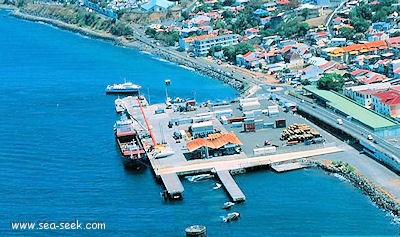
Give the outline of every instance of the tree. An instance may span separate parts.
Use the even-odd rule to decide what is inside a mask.
[[[355,31],[359,33],[363,33],[369,29],[370,23],[366,20],[365,19],[356,17],[352,19],[352,24],[354,27]]]
[[[340,28],[339,32],[338,37],[347,38],[345,39],[351,40],[353,39],[355,34],[355,30],[354,29],[346,28],[348,27],[343,27],[341,28]]]
[[[150,37],[155,38],[155,37],[157,33],[157,32],[154,28],[150,28],[150,27],[146,29],[145,34],[149,36]]]
[[[224,21],[220,19],[218,19],[215,24],[215,29],[221,29],[225,28],[226,25]]]
[[[310,28],[309,24],[305,22],[301,22],[303,23],[299,23],[297,26],[297,30],[298,28],[297,33],[298,35],[302,36],[306,35],[307,32]]]
[[[226,57],[228,61],[234,62],[236,59],[236,51],[234,46],[226,46],[228,47],[224,47],[223,50],[224,57]]]
[[[303,16],[304,20],[307,20],[309,15],[310,15],[310,10],[307,8],[306,8],[302,10],[301,15]]]
[[[341,90],[344,84],[344,80],[342,76],[340,74],[332,73],[325,73],[318,81],[317,85],[319,89],[326,90],[332,90],[337,91],[337,92]]]
[[[383,22],[387,20],[387,16],[393,13],[394,9],[388,6],[383,6],[378,9],[372,17],[372,21],[375,22]]]
[[[226,6],[231,6],[237,1],[233,0],[225,0],[224,2],[223,0],[223,5]]]
[[[188,11],[182,11],[181,13],[181,17],[185,20],[189,19],[189,15]]]
[[[350,13],[350,17],[353,21],[353,18],[361,18],[365,20],[371,20],[372,16],[372,12],[370,6],[364,3],[362,3],[362,4],[352,9]]]
[[[253,45],[250,44],[246,42],[242,42],[244,43],[240,43],[236,45],[235,46],[235,51],[236,55],[240,54],[244,54],[250,51],[253,51],[254,49]]]

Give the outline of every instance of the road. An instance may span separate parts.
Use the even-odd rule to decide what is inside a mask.
[[[341,130],[355,138],[369,145],[377,150],[381,151],[399,163],[400,163],[400,158],[398,154],[400,154],[400,149],[389,142],[383,138],[376,135],[370,130],[351,120],[337,114],[320,106],[303,102],[299,99],[294,97],[290,97],[286,96],[285,98],[291,101],[296,102],[298,109],[303,111],[308,114],[316,116],[322,121],[328,124],[337,129]],[[374,141],[367,139],[368,134],[373,134]],[[342,125],[338,124],[336,120],[340,118],[344,121]]]

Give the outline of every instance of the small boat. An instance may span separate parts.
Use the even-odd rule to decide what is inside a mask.
[[[120,93],[138,93],[141,87],[142,86],[134,84],[131,82],[125,82],[121,84],[117,84],[109,85],[106,87],[106,94],[108,94],[115,93],[113,94]]]
[[[223,217],[223,221],[226,222],[234,221],[239,219],[240,215],[240,213],[236,212],[231,212],[233,213],[228,213],[227,216]]]
[[[218,183],[217,182],[213,188],[214,190],[218,189],[222,187],[222,184]]]
[[[214,175],[210,174],[202,174],[198,175],[192,176],[187,177],[188,180],[192,182],[196,182],[201,181],[208,179],[210,179],[214,177]]]
[[[157,153],[156,151],[154,157],[155,159],[162,158],[163,158],[173,155],[175,152],[169,148],[168,149],[159,151]]]
[[[153,156],[155,159],[167,157],[173,155],[175,153],[168,145],[164,144],[159,144],[161,145],[156,145],[154,148],[154,152]]]
[[[235,205],[235,203],[231,202],[225,202],[223,207],[222,208],[222,209],[226,209],[226,210],[231,208],[231,207]]]
[[[126,108],[125,107],[123,100],[119,98],[118,97],[115,101],[115,109],[117,113],[119,113],[124,112]]]

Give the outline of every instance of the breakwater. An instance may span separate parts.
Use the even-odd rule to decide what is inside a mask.
[[[339,174],[349,181],[356,187],[360,189],[363,193],[370,197],[371,200],[379,207],[389,212],[396,217],[400,217],[400,205],[399,201],[383,190],[375,185],[365,177],[352,167],[347,164],[342,162],[321,161],[311,160],[307,160],[313,165],[320,168],[326,172]]]

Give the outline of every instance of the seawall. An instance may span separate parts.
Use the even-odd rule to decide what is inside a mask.
[[[370,181],[365,177],[357,170],[352,167],[350,169],[347,164],[343,163],[338,164],[334,164],[330,161],[325,161],[309,160],[309,162],[315,166],[320,168],[325,171],[331,173],[336,173],[342,176],[349,181],[356,187],[358,188],[365,194],[379,207],[389,212],[396,217],[400,217],[400,201],[387,192]]]

